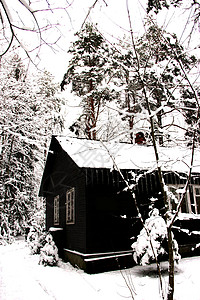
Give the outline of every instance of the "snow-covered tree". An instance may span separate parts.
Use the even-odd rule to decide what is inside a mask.
[[[143,128],[140,127],[141,119],[147,119],[148,110],[144,92],[148,98],[149,107],[153,114],[154,130],[155,136],[160,144],[167,143],[171,143],[174,137],[173,132],[178,133],[177,128],[182,126],[180,124],[184,122],[189,114],[191,115],[191,100],[194,107],[196,104],[194,93],[188,85],[186,74],[192,73],[197,66],[197,58],[193,55],[188,55],[184,49],[179,43],[176,35],[170,34],[157,26],[153,20],[149,19],[146,23],[146,31],[144,35],[135,38],[134,50],[131,46],[131,39],[120,45],[118,53],[115,56],[115,67],[119,85],[123,87],[118,101],[122,120],[128,120],[129,124],[128,129],[131,137],[130,139],[133,143],[133,132],[142,131],[146,131],[147,138],[151,136],[149,122],[148,120],[142,122]],[[186,129],[182,128],[182,133],[181,138],[184,139],[184,130],[186,134]],[[178,135],[175,136],[177,141]]]
[[[195,112],[196,120],[199,118],[199,101],[196,88],[190,79],[192,69],[197,66],[198,62],[195,57],[186,55],[182,46],[179,44],[175,35],[168,35],[164,30],[160,29],[154,24],[150,26],[145,35],[147,38],[141,41],[141,50],[138,48],[137,39],[134,38],[132,26],[130,18],[130,12],[127,6],[131,34],[132,48],[136,58],[136,66],[135,71],[141,85],[141,92],[143,96],[145,107],[147,111],[147,119],[150,125],[151,140],[153,145],[157,166],[155,170],[158,175],[160,187],[160,193],[164,206],[164,213],[167,231],[168,255],[169,261],[169,282],[167,299],[172,300],[174,292],[174,242],[173,238],[172,227],[175,221],[187,190],[191,175],[195,141],[194,137],[197,135],[196,125],[193,129],[193,137],[191,153],[191,165],[188,169],[184,192],[178,202],[176,213],[170,210],[170,198],[164,178],[164,173],[160,161],[160,152],[163,150],[158,146],[158,142],[163,144],[164,128],[162,121],[164,115],[170,116],[174,110],[180,111],[184,116],[183,102],[181,98],[182,90],[188,89],[192,92],[198,108]],[[168,130],[178,125],[174,121],[166,123]],[[162,298],[166,299],[162,287],[162,280],[160,275],[160,279],[162,294]],[[139,211],[138,215],[141,219],[142,224],[145,228],[145,223]],[[144,41],[150,46],[144,49]],[[158,264],[158,273],[161,275]],[[149,39],[147,35],[151,32]],[[177,144],[180,141],[176,139]],[[151,245],[153,251],[154,247]]]
[[[69,63],[68,67],[61,84],[62,91],[66,85],[71,84],[71,91],[77,96],[81,98],[81,104],[83,112],[79,119],[73,126],[77,131],[77,134],[82,128],[83,135],[90,139],[96,139],[97,135],[96,128],[101,109],[105,102],[110,101],[113,99],[116,93],[110,82],[112,74],[112,69],[110,63],[109,64],[111,51],[107,43],[94,25],[87,23],[81,31],[76,34],[77,39],[73,44],[69,51],[72,57]]]
[[[57,87],[53,82],[49,74],[37,74],[37,76],[27,74],[25,70],[22,62],[18,55],[14,55],[12,58],[6,57],[2,58],[1,63],[1,72],[0,76],[1,80],[0,103],[0,129],[1,133],[0,144],[0,159],[1,163],[0,178],[0,234],[4,236],[12,234],[17,234],[23,231],[23,229],[31,219],[37,207],[37,196],[39,185],[39,177],[41,177],[41,171],[44,163],[45,153],[49,136],[56,128],[56,124],[59,125],[60,120],[58,115],[60,107],[59,100],[56,96]]]
[[[45,266],[56,266],[58,263],[59,258],[58,253],[58,249],[53,240],[52,235],[48,234],[46,237],[46,242],[43,248],[41,248],[40,253],[40,259],[39,264],[41,264]]]
[[[135,126],[138,120],[137,116],[142,110],[142,102],[143,100],[140,93],[138,93],[139,89],[139,84],[138,79],[136,75],[135,70],[136,59],[131,47],[131,41],[125,37],[119,44],[115,45],[113,53],[111,58],[112,64],[114,71],[113,78],[113,82],[118,92],[116,95],[117,97],[117,107],[121,116],[121,123],[126,126],[126,137],[124,137],[124,141],[127,141],[134,144],[134,132],[137,131],[139,126]]]
[[[170,5],[178,8],[179,7],[184,4],[187,4],[187,8],[195,10],[193,12],[194,19],[193,17],[194,24],[199,24],[200,8],[200,4],[198,1],[194,0],[190,0],[186,2],[185,0],[148,0],[147,9],[148,14],[149,12],[154,11],[155,13],[159,13],[163,8],[165,8],[169,9]]]

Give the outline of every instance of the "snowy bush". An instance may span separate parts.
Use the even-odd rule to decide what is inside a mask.
[[[46,243],[42,249],[41,247],[40,254],[40,259],[39,264],[41,264],[45,266],[53,266],[57,265],[59,257],[58,256],[58,250],[56,246],[54,241],[53,240],[52,235],[48,234],[46,237]]]
[[[43,248],[46,243],[46,238],[48,233],[46,232],[42,232],[42,233],[38,231],[34,228],[31,228],[29,233],[27,237],[27,239],[28,245],[31,251],[31,254],[38,254],[40,253],[40,249]]]
[[[39,264],[46,266],[48,265],[51,266],[57,265],[59,257],[58,254],[58,250],[51,234],[47,232],[38,232],[35,228],[31,228],[31,229],[27,237],[27,242],[31,252],[31,254],[40,254],[40,257]]]
[[[155,260],[155,256],[158,257],[166,253],[167,237],[167,226],[164,219],[159,215],[158,209],[154,208],[149,214],[149,218],[145,222],[145,228],[142,229],[137,239],[137,241],[132,244],[132,247],[134,252],[133,257],[136,263],[143,265],[148,264]],[[180,260],[180,256],[178,252],[178,246],[177,242],[173,239],[173,243],[174,257],[177,262]]]
[[[38,254],[39,252],[39,241],[38,243],[39,237],[39,233],[35,230],[32,228],[31,228],[29,233],[28,234],[27,239],[28,247],[30,248],[31,254]]]

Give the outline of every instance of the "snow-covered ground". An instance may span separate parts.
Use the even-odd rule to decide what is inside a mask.
[[[45,267],[38,264],[39,259],[39,255],[30,255],[30,251],[23,240],[17,240],[14,244],[5,246],[0,246],[0,300],[27,300],[38,299],[43,300],[50,299],[62,300],[67,299],[76,300],[80,299],[95,300],[101,299],[106,300],[132,299],[139,300],[154,300],[161,299],[159,292],[159,284],[156,272],[156,267],[154,264],[144,267],[138,266],[122,271],[115,271],[91,275],[87,274],[80,270],[75,269],[68,263],[63,263],[61,260],[58,267]],[[192,258],[186,258],[182,259],[178,267],[176,267],[175,284],[175,300],[200,300],[199,284],[200,284],[199,272],[200,268],[200,257],[194,257]],[[167,262],[162,263],[163,273],[163,277],[167,282]],[[133,299],[127,285],[132,285],[133,295]]]

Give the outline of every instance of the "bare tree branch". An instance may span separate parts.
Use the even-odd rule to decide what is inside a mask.
[[[5,49],[0,53],[0,57],[6,54],[11,48],[15,41],[25,53],[32,63],[36,66],[37,64],[33,62],[33,57],[31,60],[31,54],[35,49],[38,52],[34,54],[34,58],[38,58],[42,46],[45,45],[54,50],[54,46],[59,47],[56,43],[61,39],[61,33],[58,28],[59,24],[52,24],[50,19],[47,19],[48,16],[42,19],[38,16],[36,16],[36,13],[43,12],[45,15],[45,12],[54,12],[54,10],[62,10],[67,13],[70,20],[70,17],[66,9],[71,6],[74,0],[70,2],[66,1],[67,5],[62,7],[52,7],[48,0],[46,3],[47,7],[39,9],[32,9],[31,5],[31,1],[21,0],[17,0],[18,6],[17,12],[14,8],[11,8],[7,3],[8,0],[0,0],[0,4],[2,7],[2,11],[0,14],[0,21],[2,25],[3,38],[5,43]],[[45,33],[49,30],[56,30],[55,41],[50,43],[47,39],[47,34]],[[29,49],[25,46],[26,38],[22,32],[29,32],[35,34],[34,38],[28,37],[29,40],[31,40],[28,47],[33,49]],[[32,20],[33,25],[29,26],[26,18],[22,17],[23,13],[24,12],[29,15],[29,20]],[[16,14],[14,18],[13,12]],[[43,24],[45,20],[47,23]],[[45,6],[45,0],[43,2]],[[51,37],[54,36],[52,33]]]
[[[81,28],[83,28],[83,27],[87,20],[90,14],[92,9],[94,9],[95,6],[99,0],[95,0],[95,1],[91,7],[90,6],[87,14],[82,24]],[[108,6],[106,2],[103,0],[106,6]]]

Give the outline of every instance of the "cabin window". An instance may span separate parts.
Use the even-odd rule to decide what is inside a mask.
[[[183,193],[184,185],[169,185],[168,188],[169,192],[171,192],[171,194],[169,206],[172,211],[176,211],[177,207],[178,204],[180,200]],[[180,210],[181,213],[190,213],[192,212],[190,198],[189,190],[187,190],[187,191],[182,202],[182,204]]]
[[[75,222],[75,189],[73,188],[69,190],[66,193],[66,224],[74,224]]]
[[[59,195],[55,197],[54,198],[54,225],[58,225],[59,223]]]
[[[194,203],[195,207],[195,213],[200,214],[200,186],[193,186]]]

